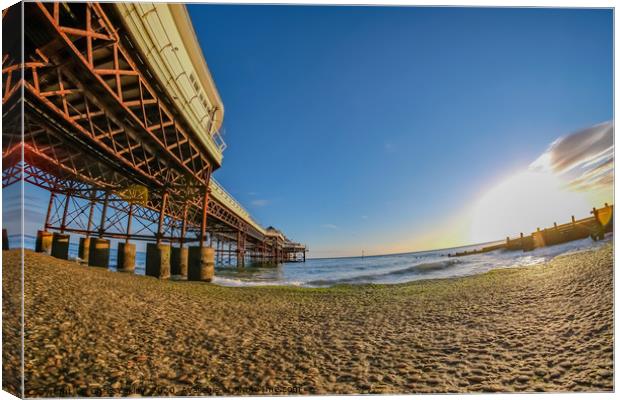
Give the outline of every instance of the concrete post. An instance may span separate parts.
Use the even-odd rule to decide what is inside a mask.
[[[240,231],[237,231],[237,237],[236,256],[236,260],[237,268],[243,268],[245,264],[245,238],[244,234]]]
[[[202,281],[211,282],[215,274],[214,265],[214,249],[209,247],[202,247],[193,246],[189,248],[188,280]]]
[[[5,250],[9,250],[9,245],[8,234],[6,229],[2,229],[2,249]]]
[[[87,262],[88,262],[90,250],[90,244],[91,238],[89,237],[82,237],[84,238],[80,238],[79,242],[78,253],[78,258]]]
[[[171,275],[175,275],[180,276],[184,279],[187,279],[188,273],[188,260],[189,252],[187,247],[172,247],[171,252]]]
[[[108,268],[109,264],[110,246],[110,241],[106,239],[98,238],[90,238],[89,254],[88,261],[88,265],[96,267]]]
[[[44,253],[51,254],[52,242],[52,233],[45,231],[38,230],[37,234],[35,246],[35,251]]]
[[[132,243],[125,242],[121,242],[118,244],[117,255],[117,272],[124,272],[133,273],[135,269],[136,245]]]
[[[67,260],[69,255],[69,243],[70,237],[68,234],[58,233],[53,233],[52,240],[51,255],[54,257]]]
[[[160,279],[170,279],[170,260],[171,246],[167,244],[147,243],[146,262],[146,275],[156,277]]]

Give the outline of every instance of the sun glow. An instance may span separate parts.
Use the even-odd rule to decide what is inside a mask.
[[[528,234],[540,227],[546,227],[551,225],[555,222],[562,223],[570,221],[571,215],[582,216],[592,207],[584,193],[567,189],[565,183],[552,173],[527,170],[510,177],[488,191],[479,199],[472,210],[471,239],[472,243],[502,239],[508,236],[514,237],[521,232]]]

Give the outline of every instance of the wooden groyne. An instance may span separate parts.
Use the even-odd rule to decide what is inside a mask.
[[[516,238],[507,237],[505,242],[473,250],[454,253],[449,255],[449,257],[457,257],[484,253],[502,249],[510,251],[530,251],[536,248],[560,244],[589,237],[595,240],[602,240],[606,232],[613,232],[613,210],[614,206],[605,203],[605,206],[598,209],[594,207],[591,212],[592,216],[584,219],[576,220],[574,216],[571,216],[571,222],[559,225],[556,223],[551,227],[539,229],[527,236],[522,233]]]

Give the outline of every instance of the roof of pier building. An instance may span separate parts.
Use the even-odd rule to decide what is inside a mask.
[[[288,240],[284,234],[279,230],[273,227],[274,226],[270,226],[265,229],[265,236],[272,237],[276,237],[281,240],[284,241],[288,241]]]
[[[215,168],[220,167],[223,157],[223,152],[226,146],[220,134],[220,130],[224,115],[224,106],[201,49],[185,5],[181,4],[151,3],[119,3],[114,4],[129,34],[132,44],[140,53],[149,69],[169,98],[174,100],[174,106],[194,133],[201,141],[216,164]]]

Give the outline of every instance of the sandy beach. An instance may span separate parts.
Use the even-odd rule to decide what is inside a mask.
[[[135,393],[150,395],[349,393],[397,393],[511,391],[613,391],[613,245],[597,250],[559,257],[546,264],[524,268],[497,270],[477,276],[386,286],[346,286],[324,289],[274,287],[232,288],[192,282],[170,282],[87,267],[30,252],[26,252],[25,307],[25,394],[30,397],[69,394],[104,396]],[[10,296],[17,289],[13,277],[19,277],[19,251],[4,252],[3,309],[6,317],[19,315],[19,302]],[[5,354],[5,389],[16,382],[9,368],[19,362],[19,353]],[[6,346],[19,347],[19,337],[5,335]]]

